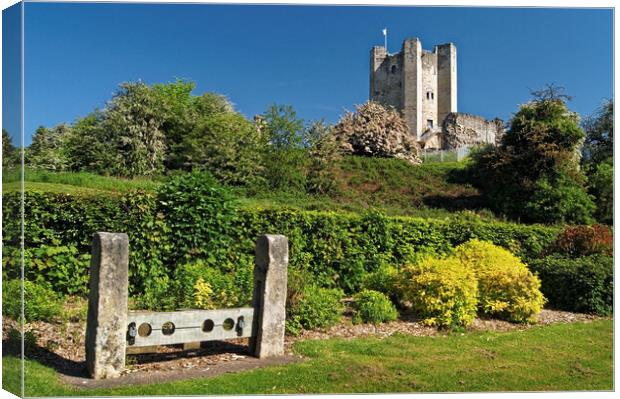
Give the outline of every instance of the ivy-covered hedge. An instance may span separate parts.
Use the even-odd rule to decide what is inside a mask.
[[[32,280],[49,279],[54,289],[62,293],[85,293],[87,288],[75,287],[75,281],[86,281],[92,235],[97,231],[118,231],[128,233],[130,241],[130,291],[135,296],[154,290],[165,295],[181,259],[203,259],[212,265],[228,265],[240,262],[249,262],[253,255],[255,238],[262,233],[276,233],[288,236],[290,244],[290,267],[311,272],[319,284],[326,287],[339,287],[350,293],[358,292],[366,275],[384,265],[403,265],[420,251],[442,253],[475,237],[505,247],[526,261],[533,259],[556,238],[559,229],[553,227],[482,221],[476,217],[445,220],[402,217],[388,217],[372,211],[364,215],[279,209],[275,210],[238,210],[227,214],[226,229],[207,229],[213,236],[207,239],[229,244],[207,250],[177,243],[182,241],[202,245],[207,238],[196,239],[196,233],[191,224],[178,222],[169,210],[174,208],[175,193],[169,193],[166,203],[154,193],[134,192],[118,197],[103,196],[86,198],[60,194],[28,192],[25,196],[25,245],[27,253],[26,278]],[[3,197],[5,254],[3,261],[4,278],[19,277],[19,194],[8,194]],[[75,272],[81,279],[56,278]],[[145,306],[157,308],[157,299]]]

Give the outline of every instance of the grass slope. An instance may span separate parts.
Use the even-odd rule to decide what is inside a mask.
[[[455,211],[474,210],[485,218],[494,219],[494,215],[489,211],[485,210],[478,191],[466,181],[464,174],[465,164],[454,162],[427,164],[413,166],[405,161],[398,159],[346,156],[333,170],[337,183],[335,192],[328,196],[319,196],[309,195],[303,192],[261,192],[250,195],[243,195],[242,206],[267,208],[278,207],[289,207],[308,210],[329,210],[353,212],[357,213],[372,209],[380,210],[386,214],[438,218],[452,217]]]
[[[441,337],[423,337],[396,335],[383,339],[369,338],[349,340],[338,339],[301,341],[295,345],[295,351],[308,357],[308,361],[302,363],[261,369],[207,379],[199,379],[113,389],[79,389],[62,384],[53,370],[32,361],[26,362],[26,396],[183,395],[236,394],[406,392],[528,391],[589,390],[613,390],[613,323],[610,319],[588,323],[559,324],[506,333],[481,333],[453,334]],[[19,359],[5,356],[3,369],[4,389],[19,393]]]
[[[160,179],[145,178],[127,179],[105,176],[82,172],[53,172],[27,168],[24,175],[25,186],[26,190],[41,191],[82,195],[106,193],[121,193],[136,189],[140,189],[149,191],[153,191],[161,184]],[[21,188],[21,176],[19,170],[3,171],[2,182],[3,180],[3,192],[12,191],[19,191]]]
[[[464,164],[455,162],[422,164],[415,166],[398,159],[346,156],[333,170],[337,183],[335,192],[329,195],[311,195],[302,190],[279,192],[264,190],[234,189],[240,198],[241,206],[247,208],[279,208],[283,207],[307,210],[336,211],[359,213],[371,209],[377,209],[389,215],[402,215],[435,218],[453,217],[456,210],[476,210],[483,218],[495,219],[491,212],[485,211],[480,212],[481,205],[478,193],[463,177]],[[103,176],[82,172],[54,172],[32,169],[25,169],[25,188],[29,191],[61,193],[82,196],[106,194],[115,195],[136,189],[155,191],[166,177],[126,179]],[[3,174],[3,192],[12,192],[21,190],[19,170],[8,170]]]

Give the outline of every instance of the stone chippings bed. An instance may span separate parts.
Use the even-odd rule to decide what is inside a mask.
[[[148,376],[148,382],[172,379],[214,375],[276,364],[282,364],[301,360],[299,356],[294,354],[292,348],[293,344],[299,340],[314,339],[372,337],[384,338],[397,333],[418,336],[437,336],[446,334],[436,328],[423,325],[407,314],[402,314],[401,320],[377,325],[367,324],[354,325],[348,317],[343,318],[343,322],[326,330],[314,331],[305,331],[298,337],[287,336],[285,341],[286,355],[278,361],[267,362],[248,356],[247,350],[248,338],[225,341],[214,341],[206,343],[199,349],[185,350],[179,345],[158,347],[158,353],[128,355],[126,372],[118,381],[98,382],[84,378],[84,360],[85,322],[52,323],[44,322],[33,322],[26,325],[26,331],[35,331],[37,336],[37,348],[29,352],[27,356],[54,368],[61,373],[68,382],[84,386],[104,386],[127,383],[140,383],[143,377]],[[593,315],[551,310],[543,310],[538,318],[538,323],[534,325],[515,324],[495,319],[476,319],[467,331],[503,331],[524,330],[536,325],[546,325],[555,323],[587,322],[601,318]],[[19,328],[19,324],[11,319],[3,317],[3,346],[6,341],[11,328]]]

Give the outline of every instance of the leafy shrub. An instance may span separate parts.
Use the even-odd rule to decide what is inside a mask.
[[[249,305],[253,291],[253,269],[245,263],[233,270],[223,271],[206,261],[199,260],[181,266],[176,270],[175,277],[177,306],[183,308],[197,308],[210,309],[235,307]]]
[[[304,146],[304,121],[298,118],[292,106],[272,104],[259,118],[258,124],[261,131],[265,133],[269,145],[265,154],[265,177],[270,188],[277,189],[281,191],[304,191],[306,184],[306,168],[308,161],[308,153]]]
[[[535,321],[536,316],[540,313],[545,302],[544,298],[540,290],[540,280],[528,270],[527,266],[507,250],[487,242],[476,240],[472,240],[457,247],[454,252],[456,258],[462,262],[464,266],[472,270],[478,280],[479,296],[479,307],[482,312],[516,322],[526,322]]]
[[[533,192],[524,205],[524,211],[527,216],[527,220],[532,220],[545,223],[590,223],[593,221],[592,216],[595,206],[590,195],[578,184],[574,180],[563,174],[558,175],[560,176],[551,179],[543,178],[537,181]]]
[[[398,290],[399,274],[396,267],[389,265],[383,265],[378,269],[371,273],[367,274],[363,281],[363,286],[365,290],[377,291],[386,295],[394,300],[398,300],[402,296]]]
[[[263,158],[266,142],[255,126],[240,114],[234,113],[221,113],[209,117],[202,120],[191,133],[183,136],[182,153],[184,167],[190,170],[198,168],[210,171],[221,182],[232,185],[254,185],[263,181],[261,177],[263,170]]]
[[[591,226],[584,225],[574,226],[568,226],[559,234],[554,243],[547,248],[542,255],[554,254],[552,253],[561,254],[570,257],[579,257],[597,254],[604,254],[610,256],[613,254],[613,237],[611,229],[607,226],[595,224]]]
[[[24,283],[24,314],[26,322],[39,321],[37,320],[50,321],[61,313],[61,305],[60,300],[55,292],[48,285],[25,280]],[[4,314],[14,319],[21,319],[21,290],[22,284],[21,280],[5,280],[2,287],[3,313]]]
[[[594,173],[590,176],[589,181],[590,191],[595,197],[596,210],[595,215],[598,221],[609,225],[613,224],[613,189],[614,183],[613,158],[610,158],[596,166]]]
[[[133,309],[143,310],[144,309],[160,311],[171,311],[176,309],[178,301],[175,290],[177,288],[175,282],[167,275],[163,275],[161,276],[152,276],[144,282],[143,290],[138,293],[134,294]]]
[[[296,299],[287,308],[287,313],[286,330],[289,334],[298,335],[302,329],[310,330],[329,327],[337,323],[341,318],[344,307],[341,300],[344,295],[343,291],[339,289],[332,289],[320,287],[314,284],[307,284]]]
[[[420,147],[416,140],[411,137],[407,123],[398,111],[391,107],[385,107],[377,102],[369,101],[356,107],[356,112],[347,112],[338,122],[333,129],[336,139],[339,143],[343,152],[359,155],[381,157],[391,157],[403,159],[413,164],[420,164]]]
[[[322,119],[311,124],[306,130],[305,135],[310,147],[308,151],[309,162],[308,160],[307,191],[311,193],[322,194],[334,194],[337,190],[337,178],[335,172],[335,166],[342,160],[342,155],[334,136],[332,130],[331,126],[326,126]]]
[[[476,316],[478,289],[478,283],[472,270],[464,266],[458,258],[439,258],[429,257],[416,264],[405,266],[401,283],[404,299],[410,301],[413,309],[425,324],[451,328],[457,328],[471,324]]]
[[[165,215],[161,212],[157,212],[157,198],[155,194],[138,190],[124,194],[120,199],[120,206],[123,216],[122,225],[118,228],[128,234],[130,246],[129,269],[129,292],[133,295],[141,293],[146,294],[145,299],[157,291],[165,291],[169,284],[165,283],[168,271],[164,262],[165,255],[173,249],[168,239],[169,229],[165,219]]]
[[[66,294],[87,294],[88,278],[88,274],[90,262],[90,254],[80,254],[75,246],[51,246],[43,245],[37,248],[29,249],[24,250],[25,272],[26,279],[42,283],[49,283],[54,291]]]
[[[184,259],[206,256],[213,250],[230,244],[230,238],[226,235],[232,225],[236,215],[235,201],[233,195],[207,172],[193,172],[174,177],[159,189],[160,210],[164,213],[169,231],[168,237],[171,253],[168,253],[167,261],[172,264]]]
[[[572,258],[567,258],[560,255],[553,255],[533,261],[529,264],[530,269],[538,274],[542,282],[541,289],[548,301],[549,306],[559,309],[570,311],[593,313],[604,315],[611,314],[613,310],[613,257],[602,254],[594,254],[587,256]]]
[[[363,290],[354,296],[356,311],[354,318],[354,322],[362,322],[378,324],[384,322],[396,320],[398,313],[394,305],[386,295],[380,292],[371,290]]]
[[[568,109],[560,88],[549,86],[546,89],[533,93],[534,100],[521,105],[508,124],[508,129],[498,145],[472,154],[470,168],[474,183],[481,191],[492,210],[516,219],[532,222],[557,223],[561,222],[576,223],[586,223],[590,221],[593,205],[583,186],[584,177],[579,168],[578,153],[585,136],[579,125],[579,116]]]

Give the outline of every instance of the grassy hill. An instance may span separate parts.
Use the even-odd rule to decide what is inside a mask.
[[[494,217],[491,213],[482,209],[482,203],[477,190],[467,183],[463,176],[464,164],[455,162],[423,164],[415,166],[398,159],[347,156],[333,170],[337,182],[335,191],[329,195],[311,195],[302,191],[276,192],[265,190],[234,189],[240,198],[242,207],[258,207],[263,208],[284,207],[314,210],[328,210],[352,212],[360,212],[370,209],[380,210],[390,215],[406,215],[428,217],[448,217],[455,211],[473,210],[489,218]],[[127,179],[103,176],[87,173],[55,172],[27,169],[25,173],[25,190],[73,194],[83,196],[103,194],[116,195],[135,189],[153,191],[168,178],[164,177]],[[19,170],[6,171],[3,176],[3,192],[19,191],[21,187]]]
[[[317,196],[296,192],[283,193],[277,192],[241,193],[244,198],[243,203],[247,206],[253,206],[266,208],[283,206],[314,210],[331,210],[359,212],[373,208],[380,210],[390,215],[405,215],[427,217],[447,217],[457,211],[471,210],[493,219],[493,214],[484,209],[479,193],[464,177],[465,164],[455,162],[424,164],[415,166],[398,159],[347,156],[334,168],[337,184],[335,192],[327,196]]]

